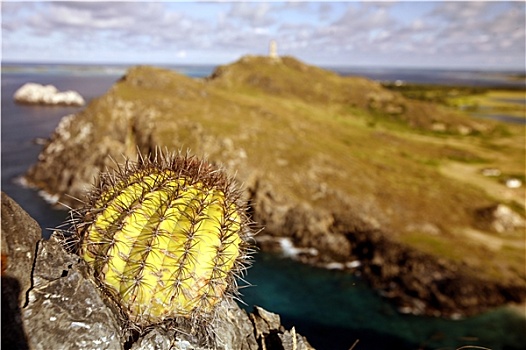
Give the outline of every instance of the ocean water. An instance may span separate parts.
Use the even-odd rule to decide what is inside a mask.
[[[456,349],[466,345],[481,346],[492,349],[526,349],[526,322],[524,318],[506,308],[500,308],[475,317],[459,320],[450,320],[399,314],[395,307],[381,298],[362,281],[353,275],[339,271],[332,271],[306,266],[280,256],[258,253],[245,279],[253,285],[242,290],[245,307],[250,311],[255,304],[281,315],[282,323],[288,328],[295,326],[297,331],[308,338],[312,345],[321,350],[347,350],[358,340],[355,349]],[[18,65],[2,69],[1,106],[1,189],[16,200],[42,226],[44,237],[49,237],[51,231],[45,229],[56,227],[67,218],[67,212],[52,209],[38,194],[36,190],[24,188],[16,181],[36,160],[42,147],[34,139],[49,137],[62,116],[80,111],[78,107],[59,107],[25,106],[14,104],[12,97],[17,88],[27,82],[56,85],[60,90],[72,89],[80,92],[88,102],[104,93],[125,72],[125,67],[119,66],[95,67],[52,65]],[[206,76],[212,72],[213,67],[187,67],[177,67],[181,73],[196,77]],[[389,71],[389,79],[396,78],[396,72]],[[425,79],[432,80],[427,71]]]
[[[517,77],[524,76],[524,72],[516,71],[491,71],[469,70],[443,69],[415,68],[378,68],[356,67],[334,67],[329,69],[331,69],[342,75],[358,75],[382,82],[394,82],[399,81],[407,83],[429,84],[444,85],[497,87],[524,88],[525,86],[524,78],[520,79]]]
[[[79,91],[87,102],[94,98],[103,94],[121,75],[117,74],[97,74],[93,75],[79,74],[73,74],[67,71],[47,70],[39,70],[29,66],[27,70],[9,72],[2,69],[1,83],[1,189],[23,206],[27,212],[40,223],[43,228],[52,228],[64,220],[64,212],[50,209],[48,203],[44,201],[37,191],[21,187],[18,183],[18,179],[35,163],[42,147],[34,142],[40,138],[49,138],[63,116],[80,111],[80,107],[59,107],[19,105],[13,102],[13,93],[26,82],[34,82],[42,84],[53,84],[60,90],[74,90]],[[52,231],[45,230],[43,236],[48,237]]]

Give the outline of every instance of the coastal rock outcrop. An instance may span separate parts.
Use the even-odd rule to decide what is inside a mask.
[[[32,287],[32,268],[35,257],[37,243],[41,238],[41,230],[37,222],[33,219],[13,200],[3,192],[1,192],[1,234],[2,274],[1,278],[2,308],[2,327],[1,348],[28,350],[27,339],[21,315],[21,310],[27,302],[27,291]]]
[[[448,248],[463,248],[455,234],[461,228],[473,226],[475,208],[490,206],[494,201],[482,191],[442,176],[435,165],[444,152],[444,144],[436,140],[429,142],[388,130],[393,123],[408,133],[407,128],[420,128],[432,134],[432,123],[441,123],[449,133],[464,124],[476,131],[476,123],[488,131],[493,125],[467,119],[429,104],[417,103],[383,91],[380,85],[362,78],[344,78],[286,57],[278,63],[255,57],[248,57],[228,66],[219,67],[211,77],[203,80],[193,79],[165,69],[141,66],[132,68],[104,95],[92,101],[87,108],[77,114],[63,119],[40,153],[38,161],[26,174],[26,181],[72,207],[77,206],[99,172],[115,167],[127,157],[150,156],[159,147],[170,151],[191,149],[192,154],[222,163],[245,187],[245,199],[249,201],[253,219],[265,228],[263,237],[268,237],[292,244],[302,261],[320,266],[348,266],[404,308],[411,304],[411,312],[445,316],[473,314],[508,301],[522,301],[526,296],[526,281],[518,268],[499,269],[496,274],[506,273],[498,280],[488,279],[487,267],[480,258],[470,259],[444,257],[424,249],[439,243]],[[488,252],[482,244],[476,252],[485,259],[490,253],[505,260],[501,252]],[[264,249],[280,246],[261,242]],[[447,285],[470,285],[456,290]],[[475,250],[461,252],[469,255]],[[385,127],[374,127],[385,122]]]
[[[54,85],[43,85],[35,83],[26,83],[16,91],[13,97],[17,103],[26,104],[53,105],[78,106],[83,106],[85,102],[82,96],[77,91],[59,91]]]
[[[526,226],[526,221],[522,217],[507,206],[502,204],[498,204],[482,208],[477,210],[475,215],[477,220],[476,223],[479,228],[488,230],[499,233],[516,232],[523,230]]]
[[[255,350],[260,349],[309,350],[313,349],[305,338],[298,334],[294,329],[287,330],[281,325],[279,316],[256,306],[254,312],[249,314],[231,300],[224,300],[212,325],[212,333],[216,335],[215,346],[207,346],[200,343],[190,335],[157,327],[143,334],[129,338],[130,334],[123,332],[117,310],[103,298],[94,281],[90,278],[85,265],[77,256],[66,252],[55,233],[48,241],[40,239],[40,229],[34,220],[8,196],[2,193],[2,254],[7,258],[7,266],[3,266],[2,283],[2,349],[128,349],[181,349],[205,350],[210,349],[234,349]]]

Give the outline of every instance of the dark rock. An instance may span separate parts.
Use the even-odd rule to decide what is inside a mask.
[[[282,230],[289,233],[300,247],[316,247],[322,254],[319,260],[334,261],[345,261],[350,255],[351,251],[351,247],[350,243],[345,236],[331,229],[334,223],[333,216],[330,212],[319,210],[315,210],[307,206],[303,205],[291,209],[287,214],[285,222]]]
[[[249,315],[253,323],[256,336],[258,343],[262,349],[304,350],[309,350],[314,349],[307,341],[305,338],[296,333],[294,326],[290,331],[284,329],[284,328],[281,324],[279,315],[270,312],[260,307],[256,306],[253,313]]]
[[[26,294],[31,285],[31,274],[37,243],[41,236],[41,230],[38,224],[14,201],[2,191],[1,196],[1,233],[2,267],[1,287],[2,295],[2,326],[1,349],[28,349],[28,345],[21,314],[21,309],[26,303]]]
[[[185,350],[206,350],[212,348],[216,350],[256,350],[260,349],[273,350],[314,350],[307,340],[296,332],[294,326],[291,330],[287,330],[281,325],[279,315],[270,312],[258,306],[254,306],[254,312],[249,315],[234,302],[225,299],[219,307],[217,318],[213,321],[211,331],[215,335],[214,346],[198,346],[188,335],[180,334],[174,338],[174,332],[157,328],[142,337],[133,344],[131,350],[153,349],[160,350],[166,349]]]
[[[1,246],[2,252],[7,258],[7,265],[4,272],[6,276],[16,279],[20,284],[20,290],[22,294],[19,304],[21,307],[25,302],[25,294],[31,285],[31,271],[35,255],[37,242],[41,239],[41,229],[37,222],[28,215],[17,203],[4,193],[2,191],[1,196]]]
[[[29,292],[29,303],[23,311],[24,326],[27,331],[30,349],[122,349],[121,330],[118,320],[114,313],[105,303],[97,287],[91,280],[84,277],[81,271],[82,265],[77,257],[66,252],[58,241],[54,234],[49,241],[40,241],[33,274],[33,287]]]
[[[256,337],[259,339],[271,333],[271,330],[278,330],[281,324],[279,315],[269,312],[260,307],[255,306],[255,312],[251,316],[254,326],[256,333]]]
[[[161,329],[154,329],[142,337],[136,342],[132,345],[131,350],[149,350],[170,349],[172,335],[168,331]],[[180,349],[181,347],[175,342],[175,349]]]
[[[301,336],[297,334],[294,327],[289,331],[285,331],[278,335],[281,341],[284,350],[308,350],[313,349],[306,340],[306,338]]]
[[[236,349],[243,350],[258,349],[257,342],[256,342],[254,325],[250,321],[249,317],[245,311],[239,308],[239,306],[234,302],[230,300],[225,300],[220,306],[220,308],[217,313],[218,317],[213,323],[213,331],[216,335],[216,341],[218,348],[227,350],[230,349]]]
[[[496,282],[478,276],[466,266],[458,267],[426,254],[415,251],[399,243],[385,238],[381,232],[357,232],[349,233],[348,237],[353,246],[353,254],[362,264],[359,270],[373,288],[380,290],[383,295],[393,300],[404,313],[422,314],[451,317],[481,313],[491,307],[496,307],[511,302],[521,303],[526,297],[526,290],[523,286]]]
[[[9,349],[24,350],[29,349],[27,337],[24,330],[24,326],[22,321],[20,308],[18,304],[20,298],[21,292],[20,284],[17,279],[10,277],[2,276],[1,281],[2,294],[1,298],[2,316],[1,320],[2,324],[1,333],[2,331],[1,344],[1,349]]]

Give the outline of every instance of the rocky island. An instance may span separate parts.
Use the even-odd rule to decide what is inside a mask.
[[[17,103],[26,104],[49,105],[79,106],[83,106],[85,102],[82,96],[77,91],[59,91],[55,86],[49,85],[43,85],[35,83],[26,83],[16,91],[13,97]]]
[[[256,239],[263,250],[281,249],[286,241],[295,249],[297,259],[309,264],[345,269],[359,274],[383,295],[393,300],[402,312],[450,317],[470,315],[508,303],[522,303],[526,297],[526,276],[524,270],[524,187],[508,188],[479,174],[483,167],[498,167],[503,173],[524,176],[524,134],[521,129],[486,120],[479,120],[429,102],[412,100],[364,78],[344,77],[285,56],[278,61],[265,57],[247,56],[232,64],[219,67],[208,79],[193,79],[169,70],[146,66],[133,67],[104,95],[94,100],[80,113],[64,117],[45,145],[36,163],[26,174],[27,182],[62,202],[75,207],[99,172],[114,167],[126,156],[136,158],[138,151],[145,157],[159,147],[171,150],[189,150],[194,154],[222,164],[245,185],[245,198],[250,204],[251,217],[265,229]],[[503,232],[494,230],[498,227],[507,227]]]

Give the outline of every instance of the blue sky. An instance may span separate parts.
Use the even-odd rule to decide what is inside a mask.
[[[525,1],[507,2],[434,2],[430,1],[372,2],[113,2],[18,2],[2,1],[2,61],[34,62],[180,64],[221,64],[231,62],[246,54],[266,54],[270,40],[276,39],[280,55],[291,55],[311,64],[351,66],[478,68],[485,69],[525,69]]]

